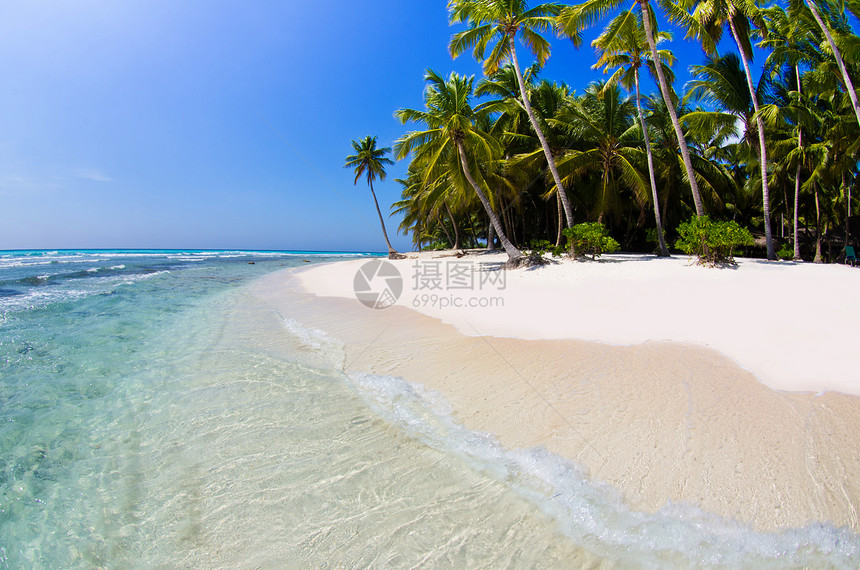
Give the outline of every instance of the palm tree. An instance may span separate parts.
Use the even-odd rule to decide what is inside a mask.
[[[500,138],[505,142],[505,156],[509,158],[514,155],[534,152],[535,160],[529,161],[528,168],[520,168],[521,164],[507,163],[507,177],[525,193],[532,190],[543,190],[539,182],[548,177],[547,190],[539,197],[545,200],[555,197],[557,207],[556,246],[561,245],[563,237],[562,230],[566,227],[563,201],[556,185],[549,174],[545,156],[523,106],[519,101],[516,75],[512,65],[506,65],[489,77],[480,81],[476,89],[476,95],[486,94],[503,98],[484,103],[487,109],[500,113],[493,130],[502,131]],[[553,159],[557,162],[560,153],[569,146],[567,135],[547,124],[547,120],[555,118],[560,110],[569,103],[571,96],[570,88],[543,80],[529,91],[530,104],[537,115]],[[537,74],[534,66],[526,72],[526,81],[532,88],[531,79]]]
[[[573,140],[577,141],[576,147],[566,151],[558,162],[560,171],[565,175],[564,181],[581,181],[584,188],[593,191],[591,217],[602,223],[607,214],[615,214],[616,220],[621,210],[628,202],[621,200],[622,192],[629,191],[634,201],[642,205],[647,204],[649,192],[641,168],[645,160],[635,116],[635,106],[628,98],[623,97],[618,86],[595,83],[589,86],[582,97],[577,99],[555,119],[548,122],[556,128],[565,130]]]
[[[723,27],[727,24],[738,48],[745,73],[746,82],[752,105],[756,114],[755,122],[758,138],[762,193],[764,226],[768,260],[777,260],[774,247],[770,216],[770,200],[768,180],[768,161],[764,125],[760,112],[759,98],[753,82],[750,65],[753,54],[750,39],[750,21],[756,22],[759,28],[765,28],[760,13],[754,3],[743,0],[681,0],[680,5],[687,10],[693,9],[688,18],[683,16],[682,22],[688,26],[688,37],[696,37],[701,43],[706,53],[710,55],[717,54],[716,46],[722,35]]]
[[[853,114],[847,108],[852,104],[843,97],[827,100],[819,98],[815,111],[818,117],[817,132],[809,129],[813,142],[809,145],[809,153],[815,157],[811,162],[814,165],[803,187],[813,186],[816,210],[816,262],[824,261],[821,250],[822,233],[826,233],[831,227],[836,228],[841,213],[838,207],[840,199],[848,202],[849,178],[853,178],[857,168],[857,157],[860,152],[860,137],[853,119]],[[850,211],[846,207],[845,214],[850,216]],[[824,216],[824,228],[820,227]],[[824,195],[822,201],[820,194]]]
[[[550,55],[550,43],[540,34],[555,27],[555,17],[561,12],[561,5],[554,3],[541,4],[529,9],[527,0],[449,0],[450,23],[468,22],[469,28],[453,35],[449,48],[454,59],[470,47],[476,59],[483,62],[485,74],[489,76],[498,70],[503,61],[509,60],[516,72],[522,104],[538,137],[563,204],[568,227],[573,226],[573,212],[563,188],[551,150],[530,103],[529,97],[517,57],[516,42],[518,36],[534,55],[542,67]],[[492,41],[496,42],[485,58],[485,53]]]
[[[352,140],[351,143],[356,154],[346,157],[345,168],[354,168],[355,174],[354,184],[356,185],[360,177],[364,175],[371,191],[380,221],[383,233],[388,249],[389,259],[401,259],[405,257],[394,249],[390,242],[385,226],[384,221],[372,183],[374,179],[384,180],[386,176],[385,167],[394,163],[384,155],[391,152],[391,147],[377,148],[377,137],[367,136],[359,141]]]
[[[736,135],[735,122],[724,124],[699,125],[695,119],[697,111],[679,103],[674,112],[685,126],[685,136],[689,145],[689,155],[694,174],[700,186],[702,199],[709,212],[719,212],[726,206],[725,198],[735,193],[737,185],[727,165],[738,164],[731,150],[723,147],[729,137]],[[655,161],[655,168],[661,199],[662,224],[664,228],[672,227],[696,214],[695,204],[691,203],[690,196],[682,186],[685,176],[685,165],[679,149],[671,116],[662,97],[645,98],[643,106],[647,111],[647,121],[653,138],[652,145]]]
[[[794,120],[797,143],[797,151],[793,156],[803,156],[803,131],[801,117],[805,115],[803,107],[803,93],[800,67],[801,63],[818,63],[821,59],[821,54],[816,51],[803,11],[799,10],[799,0],[793,0],[789,6],[790,12],[786,12],[781,6],[774,6],[765,10],[768,23],[768,32],[760,45],[771,51],[765,64],[766,69],[770,69],[772,80],[786,74],[783,68],[788,67],[792,71],[796,84],[796,93],[788,105],[773,106],[769,111],[763,111],[763,115],[772,117],[772,124],[778,117],[783,118],[787,111],[794,116]],[[798,236],[799,208],[802,160],[797,159],[794,180],[794,195],[792,227],[793,260],[802,261]]]
[[[427,84],[424,97],[426,110],[402,109],[395,112],[395,117],[404,123],[411,122],[423,123],[427,130],[408,132],[395,143],[395,155],[399,160],[413,154],[413,163],[417,163],[422,172],[423,184],[432,184],[443,174],[447,173],[455,184],[471,187],[481,202],[511,263],[522,258],[522,254],[508,239],[486,193],[480,185],[485,181],[478,162],[490,162],[502,152],[498,141],[476,127],[475,123],[484,111],[471,105],[474,78],[461,76],[453,72],[447,80],[431,70],[427,70],[425,77]]]
[[[826,38],[838,66],[847,92],[852,103],[853,111],[860,126],[860,105],[851,78],[847,71],[843,57],[835,42],[832,34],[829,28],[818,9],[814,0],[805,0],[808,7]],[[828,14],[831,10],[829,4],[826,0],[823,4],[828,8]]]
[[[422,182],[422,177],[416,169],[416,164],[409,169],[408,178],[395,180],[402,186],[402,199],[394,204],[394,212],[403,215],[399,229],[405,234],[412,232],[414,245],[420,248],[426,243],[443,241],[438,237],[443,233],[448,248],[457,249],[461,248],[460,228],[455,210],[460,210],[461,193],[451,184],[447,176],[442,176],[434,183],[426,185]]]
[[[696,214],[701,217],[705,212],[688,145],[675,108],[676,98],[671,90],[662,66],[658,65],[655,68],[665,108],[669,114],[684,166],[684,170],[692,193]],[[565,8],[557,19],[559,30],[577,44],[579,40],[581,31],[601,17],[621,4],[622,0],[587,0],[583,3]],[[660,61],[655,33],[656,27],[656,19],[649,0],[636,0],[641,12],[642,22],[652,61]]]
[[[616,17],[602,34],[591,43],[598,50],[599,58],[593,68],[603,67],[605,72],[615,69],[606,86],[619,82],[629,91],[634,88],[636,106],[645,144],[658,243],[658,256],[668,257],[669,253],[664,240],[659,204],[659,200],[648,130],[642,108],[639,75],[639,69],[644,63],[653,71],[654,64],[647,58],[650,54],[641,20],[631,9]],[[665,62],[669,64],[674,61],[674,56],[669,52],[664,50],[659,52],[661,65]],[[657,43],[671,39],[671,35],[665,32],[659,32],[656,39]],[[667,68],[663,73],[670,74],[671,70]]]
[[[537,111],[552,156],[557,166],[560,155],[575,142],[568,137],[565,131],[554,126],[551,121],[558,118],[563,111],[572,104],[574,97],[572,90],[565,83],[559,84],[543,79],[532,92],[532,105]],[[546,180],[548,190],[540,197],[546,200],[556,197],[558,224],[556,228],[556,246],[561,246],[563,242],[564,216],[564,209],[562,197],[556,184],[551,180]],[[541,154],[542,161],[535,165],[541,173],[546,174],[545,155]]]

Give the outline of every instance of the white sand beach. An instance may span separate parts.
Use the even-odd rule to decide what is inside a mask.
[[[695,266],[687,258],[657,259],[648,256],[610,255],[597,262],[568,261],[535,269],[508,271],[499,282],[501,255],[454,257],[450,252],[417,255],[393,263],[402,277],[403,289],[395,306],[373,311],[355,300],[354,278],[367,259],[315,266],[306,271],[274,273],[259,282],[254,293],[272,307],[289,306],[305,327],[319,329],[344,343],[346,370],[396,376],[440,393],[451,403],[455,419],[469,429],[492,434],[508,449],[542,447],[576,463],[598,484],[609,484],[634,509],[652,513],[680,502],[768,532],[822,522],[860,532],[860,371],[858,351],[860,308],[852,302],[860,288],[860,269],[740,260],[736,269],[713,269]],[[472,264],[473,278],[494,271],[495,279],[466,287],[462,263]],[[429,290],[437,272],[444,278],[441,288]]]
[[[830,389],[860,396],[860,271],[848,266],[738,259],[737,268],[709,268],[696,265],[686,256],[663,259],[645,255],[607,254],[595,262],[564,261],[556,265],[506,272],[504,286],[486,285],[483,290],[416,287],[415,278],[428,263],[437,263],[444,279],[446,263],[464,263],[449,252],[412,254],[413,259],[394,262],[403,277],[404,289],[397,303],[454,325],[465,336],[483,335],[527,339],[574,339],[624,345],[655,341],[667,341],[704,346],[724,354],[774,389],[815,393]],[[321,296],[354,298],[353,281],[356,269],[365,261],[355,260],[304,271],[300,277],[307,290]],[[463,306],[472,298],[501,297],[503,306],[454,307],[457,298]],[[504,263],[505,254],[469,256],[467,263],[482,264]],[[422,296],[436,294],[447,306],[423,302]]]

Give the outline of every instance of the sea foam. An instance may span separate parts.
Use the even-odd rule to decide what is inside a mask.
[[[577,544],[620,564],[653,568],[672,567],[771,567],[788,565],[842,568],[855,568],[860,551],[860,538],[848,530],[821,523],[774,533],[758,532],[739,522],[727,519],[694,506],[669,502],[656,513],[639,512],[629,507],[615,488],[592,480],[580,466],[543,448],[507,450],[492,435],[468,430],[455,420],[452,406],[442,394],[397,377],[344,370],[344,377],[375,413],[414,439],[460,458],[474,469],[505,483],[558,522],[560,530]],[[285,319],[285,328],[305,345],[333,355],[343,353],[342,345],[322,331],[304,327],[294,319]]]

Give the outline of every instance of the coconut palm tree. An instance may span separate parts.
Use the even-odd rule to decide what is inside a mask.
[[[405,257],[396,251],[391,244],[385,226],[384,221],[372,183],[375,179],[384,180],[386,176],[385,167],[394,163],[384,155],[391,153],[391,147],[377,148],[377,137],[367,136],[359,141],[352,140],[351,143],[356,154],[346,157],[345,168],[354,168],[355,174],[354,185],[364,175],[371,191],[380,221],[384,238],[388,248],[389,259],[401,259]]]
[[[860,105],[850,76],[846,68],[844,60],[831,32],[830,28],[819,10],[815,0],[805,0],[810,11],[825,37],[838,66],[845,86],[846,91],[851,101],[854,114],[860,126]],[[824,0],[821,5],[826,8],[825,14],[829,16],[834,11],[828,2]]]
[[[684,165],[684,169],[693,198],[696,214],[701,217],[705,212],[686,138],[676,111],[676,97],[661,66],[654,66],[665,108],[671,119],[673,130]],[[582,31],[621,4],[623,0],[586,0],[585,2],[565,8],[557,18],[558,29],[564,35],[568,37],[576,44],[580,41]],[[635,0],[640,8],[643,27],[653,62],[660,60],[655,33],[657,29],[655,16],[649,0]]]
[[[568,227],[573,226],[573,212],[562,185],[551,150],[530,103],[529,96],[517,56],[516,41],[518,36],[536,58],[542,67],[550,55],[550,43],[540,34],[555,27],[555,18],[561,10],[561,4],[545,3],[529,9],[527,0],[450,0],[449,5],[451,24],[467,22],[470,28],[454,35],[448,48],[454,58],[471,48],[476,59],[483,62],[484,72],[488,76],[496,72],[504,61],[510,61],[517,77],[522,104],[539,140],[563,204]],[[487,48],[494,42],[489,54],[485,56]]]
[[[804,184],[804,189],[813,187],[816,210],[816,249],[815,262],[823,262],[823,257],[821,250],[822,234],[838,225],[840,216],[850,214],[848,194],[850,187],[849,183],[854,177],[857,170],[857,158],[860,153],[860,133],[853,118],[853,113],[849,108],[852,102],[840,93],[841,97],[830,99],[819,98],[814,112],[818,119],[815,129],[809,127],[811,142],[808,153],[815,158],[811,161],[813,167]]]
[[[726,164],[737,163],[725,151],[724,146],[728,138],[736,135],[735,123],[724,124],[698,125],[695,117],[698,110],[692,110],[686,105],[678,104],[675,113],[685,127],[685,137],[688,142],[690,161],[700,188],[702,199],[708,211],[716,213],[725,209],[727,197],[736,193],[737,184]],[[670,228],[696,214],[695,206],[683,185],[685,178],[685,165],[679,149],[671,116],[662,97],[645,98],[643,105],[647,112],[646,121],[653,136],[652,146],[655,160],[655,168],[661,200],[662,224],[664,228]]]
[[[516,78],[512,66],[508,65],[492,76],[478,83],[476,94],[490,94],[504,98],[485,103],[488,109],[503,111],[495,125],[504,131],[501,137],[506,144],[505,156],[509,158],[516,155],[529,154],[534,157],[524,169],[521,162],[508,162],[506,166],[509,179],[520,187],[523,192],[544,190],[540,183],[545,181],[547,190],[539,195],[544,201],[554,197],[557,205],[556,245],[562,244],[563,230],[566,226],[563,202],[556,185],[549,174],[545,155],[522,105],[510,89],[516,89]],[[560,153],[569,147],[569,139],[566,134],[548,124],[546,120],[555,118],[560,110],[570,103],[571,91],[566,85],[543,80],[529,90],[530,103],[537,116],[553,158],[557,162]]]
[[[461,234],[456,211],[460,210],[461,192],[451,184],[447,176],[442,176],[433,183],[425,185],[414,164],[409,170],[408,178],[395,180],[402,186],[402,199],[393,205],[394,212],[402,216],[402,221],[398,229],[405,234],[412,233],[414,245],[420,248],[427,242],[442,241],[435,238],[443,233],[447,244],[447,248],[461,249]]]
[[[629,98],[625,98],[617,85],[606,85],[595,83],[588,87],[582,97],[575,99],[572,105],[559,113],[559,118],[548,121],[554,128],[566,131],[572,139],[577,141],[576,147],[565,151],[558,162],[559,169],[567,182],[579,181],[584,190],[591,190],[591,217],[602,223],[608,215],[613,214],[616,221],[621,211],[632,201],[642,205],[647,204],[649,197],[649,188],[641,167],[646,162],[635,118],[635,105]],[[629,192],[630,200],[626,201],[621,198],[623,192]]]
[[[650,53],[640,15],[629,10],[620,14],[609,24],[604,32],[591,43],[599,55],[598,61],[592,68],[603,68],[604,72],[615,71],[607,82],[607,86],[619,83],[629,91],[634,90],[636,107],[643,135],[647,158],[658,244],[658,256],[668,257],[669,253],[664,240],[659,203],[659,199],[647,124],[642,108],[639,75],[639,68],[646,64],[656,75],[653,62],[649,59]],[[664,62],[671,64],[675,57],[665,49],[658,52],[661,66]],[[665,32],[658,32],[656,43],[671,40],[671,35]],[[668,64],[664,71],[666,75],[672,74]]]
[[[574,97],[572,90],[565,83],[559,84],[543,79],[532,92],[532,105],[537,111],[553,159],[557,164],[560,156],[576,142],[568,136],[564,130],[555,127],[549,121],[559,118],[560,113],[572,104]],[[563,242],[564,216],[563,201],[557,185],[551,180],[546,180],[546,190],[540,197],[548,201],[554,196],[556,200],[558,224],[556,228],[556,246],[560,246]],[[546,173],[546,166],[545,155],[541,154],[541,160],[535,165],[540,172]]]
[[[803,138],[802,117],[806,116],[803,106],[804,101],[800,65],[821,63],[821,56],[812,40],[811,28],[805,17],[805,11],[799,9],[802,0],[792,0],[789,4],[790,13],[779,6],[772,6],[764,11],[767,23],[768,31],[759,46],[771,50],[764,67],[770,70],[771,80],[790,75],[783,69],[788,67],[794,78],[796,89],[795,95],[788,94],[792,99],[788,105],[771,106],[767,110],[763,109],[763,115],[771,118],[770,124],[775,124],[778,119],[786,119],[786,115],[793,115],[786,121],[794,124],[798,151],[793,156],[803,156]],[[793,260],[802,261],[798,236],[799,208],[800,191],[802,182],[801,177],[802,160],[796,159],[794,182],[794,195],[792,227]]]
[[[679,4],[684,10],[685,16],[675,15],[674,19],[687,27],[688,37],[694,37],[699,40],[707,54],[715,56],[725,25],[729,28],[731,35],[737,46],[745,73],[746,83],[752,105],[756,114],[755,121],[759,147],[759,157],[763,207],[763,217],[768,260],[777,260],[774,247],[770,215],[770,199],[768,179],[768,164],[766,138],[763,121],[759,113],[760,107],[758,94],[753,82],[750,65],[753,55],[750,39],[751,21],[760,29],[765,29],[763,17],[754,3],[744,0],[680,0]]]
[[[441,175],[447,173],[454,184],[471,187],[481,202],[511,263],[516,263],[524,256],[508,239],[486,193],[482,187],[484,179],[479,166],[479,162],[491,162],[501,154],[501,147],[497,140],[476,127],[477,120],[484,111],[471,105],[474,77],[464,77],[452,72],[447,80],[431,70],[427,70],[425,77],[427,84],[424,97],[426,110],[402,109],[395,112],[395,117],[404,123],[411,122],[424,124],[426,130],[408,132],[396,142],[394,147],[396,159],[403,159],[410,155],[422,173],[422,184],[434,184]]]

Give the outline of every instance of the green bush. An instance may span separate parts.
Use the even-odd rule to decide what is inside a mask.
[[[595,222],[589,223],[582,223],[563,230],[564,235],[568,238],[568,247],[573,250],[575,256],[580,257],[586,255],[592,255],[592,260],[604,253],[609,253],[618,250],[620,246],[617,241],[607,234],[606,229],[602,224]]]
[[[422,251],[440,251],[444,250],[451,249],[450,245],[447,241],[441,240],[435,240],[430,243],[426,245],[421,248]]]
[[[543,257],[545,254],[550,253],[556,257],[561,257],[568,251],[564,245],[556,246],[551,242],[547,240],[532,240],[529,244],[529,249],[531,253]]]
[[[789,243],[785,243],[780,249],[777,253],[779,258],[785,260],[789,260],[789,261],[794,259],[794,250],[793,246]]]
[[[551,251],[554,246],[550,241],[546,240],[532,240],[529,244],[529,248],[533,254],[543,256],[547,251]]]
[[[754,242],[752,235],[747,229],[740,226],[735,221],[721,222],[712,221],[708,216],[694,217],[688,221],[681,224],[677,231],[680,237],[675,243],[675,247],[690,255],[697,255],[699,263],[714,266],[721,263],[734,263],[733,255],[736,249],[743,246],[751,246]]]

